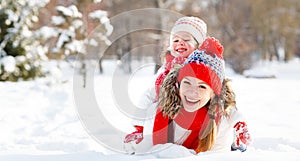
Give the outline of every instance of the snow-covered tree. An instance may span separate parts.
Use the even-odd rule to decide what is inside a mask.
[[[52,16],[51,21],[54,31],[56,31],[56,34],[52,34],[58,37],[54,48],[49,52],[56,55],[55,57],[61,59],[65,59],[69,55],[76,54],[80,54],[84,55],[87,51],[87,46],[92,45],[97,47],[99,40],[95,40],[88,38],[87,27],[84,23],[83,19],[83,15],[74,4],[66,7],[64,6],[56,6],[56,10],[59,14],[56,16]],[[96,34],[100,36],[101,41],[105,42],[106,44],[110,44],[110,41],[106,38],[112,33],[112,27],[108,18],[107,17],[107,12],[101,10],[96,10],[88,14],[91,19],[98,20],[99,24],[103,24],[104,28],[96,30],[93,34]]]
[[[0,81],[10,81],[27,80],[44,75],[41,68],[41,62],[48,59],[45,55],[47,49],[40,44],[39,37],[33,29],[33,25],[38,21],[38,15],[39,9],[47,4],[49,0],[5,0],[0,2],[0,59]]]
[[[91,5],[91,2],[87,1],[80,1],[77,5],[61,6],[56,6],[56,10],[59,15],[52,16],[51,21],[53,27],[52,28],[55,33],[51,35],[56,38],[55,46],[49,52],[52,56],[61,60],[65,59],[70,55],[79,55],[81,59],[81,65],[80,70],[84,80],[84,87],[87,69],[87,65],[85,61],[87,53],[100,51],[94,48],[99,48],[104,45],[110,45],[111,43],[107,37],[112,33],[113,28],[111,24],[106,11],[99,10],[95,10],[88,13],[85,8],[80,8],[83,10],[83,14],[76,6],[84,6]],[[91,32],[87,32],[88,24],[83,22],[88,22],[87,18],[91,19],[99,25]],[[92,3],[95,3],[101,2],[99,0]]]

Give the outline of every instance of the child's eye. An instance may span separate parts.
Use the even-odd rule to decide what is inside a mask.
[[[190,41],[190,39],[186,39],[183,41],[188,42]]]
[[[174,40],[172,41],[174,42],[178,42],[180,41],[176,39]]]

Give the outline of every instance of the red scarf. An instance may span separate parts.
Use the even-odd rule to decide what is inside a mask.
[[[173,121],[178,125],[183,128],[188,130],[192,130],[191,134],[189,135],[182,145],[189,149],[193,149],[196,150],[198,146],[199,138],[200,133],[204,130],[209,120],[209,117],[207,111],[207,107],[203,107],[198,110],[194,112],[188,112],[182,108],[181,109],[179,113]],[[153,145],[159,144],[163,144],[168,142],[168,136],[175,135],[173,134],[168,134],[168,128],[169,124],[172,120],[167,116],[164,117],[162,111],[161,107],[157,109],[157,110],[154,123],[153,132]],[[173,132],[174,134],[174,129]]]

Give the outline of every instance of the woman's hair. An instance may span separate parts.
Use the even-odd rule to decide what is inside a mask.
[[[198,146],[196,150],[197,153],[209,150],[211,149],[214,143],[216,136],[217,130],[217,126],[216,117],[220,116],[224,116],[228,117],[231,109],[236,108],[235,94],[229,84],[230,80],[226,78],[223,80],[222,89],[220,96],[214,95],[208,103],[207,105],[208,109],[209,120],[207,125],[204,129],[199,136],[199,141]],[[183,109],[181,99],[179,93],[179,83],[177,80],[178,73],[181,66],[179,65],[173,68],[166,77],[163,82],[161,86],[159,98],[159,103],[162,108],[163,115],[168,117],[174,119],[179,112],[181,107]]]
[[[181,66],[176,64],[168,74],[164,80],[160,88],[159,99],[159,104],[162,108],[162,112],[164,116],[167,116],[173,119],[179,112],[179,111],[182,106],[181,97],[180,99],[179,90],[179,84],[177,80],[178,73]]]

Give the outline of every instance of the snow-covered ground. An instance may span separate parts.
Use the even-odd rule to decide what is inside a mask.
[[[67,64],[61,63],[62,74],[54,68],[55,62],[48,64],[55,76],[26,82],[0,82],[0,161],[92,161],[115,160],[125,161],[138,160],[181,160],[222,161],[226,160],[235,161],[245,160],[250,161],[281,161],[285,160],[294,161],[299,160],[300,154],[299,106],[300,102],[299,92],[300,88],[300,60],[295,60],[288,63],[278,63],[260,64],[247,74],[256,74],[260,76],[261,72],[274,74],[277,78],[269,79],[254,79],[234,74],[227,69],[227,76],[232,79],[232,85],[236,93],[238,107],[249,121],[249,127],[254,139],[253,145],[244,153],[237,152],[221,153],[204,153],[197,156],[187,156],[179,158],[171,158],[184,152],[178,146],[157,155],[151,154],[135,156],[118,153],[108,150],[92,138],[85,129],[77,111],[75,100],[73,86],[73,69]],[[112,77],[116,63],[109,61],[104,61],[104,74],[94,74],[94,90],[98,105],[112,125],[126,132],[132,130],[130,118],[122,114],[118,108],[114,108],[113,98],[110,98]],[[153,76],[150,71],[152,69],[151,65],[140,65],[130,77],[128,87],[128,92],[133,102],[150,83]]]

